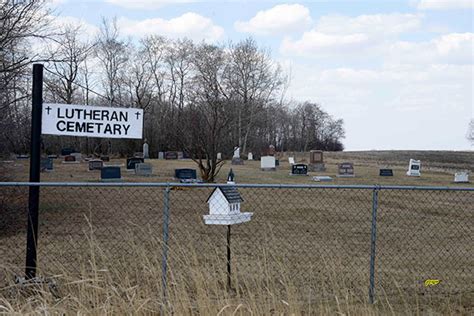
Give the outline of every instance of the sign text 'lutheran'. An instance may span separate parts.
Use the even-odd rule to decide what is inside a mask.
[[[120,108],[89,106],[81,105],[59,104],[43,104],[42,121],[42,134],[81,136],[111,138],[127,138],[142,139],[143,115],[143,110],[134,108]]]

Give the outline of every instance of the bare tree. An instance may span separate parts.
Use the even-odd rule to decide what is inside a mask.
[[[223,48],[214,45],[202,44],[195,49],[193,64],[195,68],[192,103],[186,109],[185,114],[186,122],[190,129],[189,131],[182,130],[180,139],[186,140],[183,144],[200,169],[202,179],[207,182],[213,182],[224,162],[221,160],[217,160],[217,153],[221,148],[225,129],[229,125],[230,117],[226,113],[229,106],[222,83],[223,81],[223,74],[226,68],[226,57]]]
[[[40,40],[48,37],[50,31],[48,27],[50,20],[46,18],[49,13],[44,6],[44,1],[33,0],[31,1],[0,1],[0,110],[2,114],[0,118],[0,155],[8,150],[23,151],[28,148],[28,137],[29,125],[24,123],[29,121],[28,100],[29,83],[28,79],[29,71],[28,67],[39,55],[31,51],[31,40],[36,39]],[[19,130],[20,126],[25,129]]]
[[[120,39],[120,35],[116,19],[115,17],[112,21],[103,18],[99,36],[98,35],[96,46],[96,55],[103,68],[104,75],[103,77],[105,90],[110,103],[112,106],[117,101],[121,102],[121,84],[123,81],[121,77],[129,56],[129,48],[128,43]]]
[[[275,96],[274,93],[283,85],[283,80],[280,67],[272,60],[268,52],[260,49],[254,39],[248,38],[236,44],[231,44],[229,51],[230,57],[229,64],[229,68],[226,72],[226,80],[232,89],[230,96],[236,100],[237,112],[238,140],[239,147],[242,147],[242,151],[246,153],[248,139],[255,122],[257,116],[268,102]]]
[[[82,30],[81,26],[67,25],[62,28],[59,36],[56,36],[55,40],[49,47],[49,57],[53,62],[49,63],[49,69],[55,75],[46,77],[45,83],[48,89],[52,93],[62,101],[68,104],[72,104],[74,95],[79,86],[75,84],[78,79],[80,71],[85,67],[84,63],[92,51],[93,45],[88,42],[80,39]]]
[[[468,126],[468,130],[466,136],[469,142],[471,142],[471,146],[474,146],[474,119],[471,119]]]

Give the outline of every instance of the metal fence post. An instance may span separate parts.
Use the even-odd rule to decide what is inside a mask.
[[[377,219],[378,201],[378,197],[379,187],[375,187],[373,191],[372,208],[372,213],[371,236],[371,242],[370,265],[370,274],[369,297],[369,303],[372,304],[374,303],[375,293],[375,270],[376,248],[376,229]]]
[[[164,196],[163,219],[163,236],[162,259],[162,281],[163,301],[164,305],[167,300],[167,284],[168,252],[169,229],[170,211],[170,187],[166,187],[164,191]],[[163,304],[162,306],[163,309]]]

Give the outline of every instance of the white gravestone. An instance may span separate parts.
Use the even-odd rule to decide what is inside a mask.
[[[248,159],[249,161],[253,160],[253,155],[250,151],[248,154]]]
[[[71,153],[71,156],[74,156],[77,162],[78,160],[79,162],[82,161],[83,157],[82,159],[82,154],[80,153]]]
[[[421,162],[420,160],[410,159],[409,164],[409,168],[407,172],[407,175],[410,176],[421,176]]]
[[[294,157],[289,157],[289,163],[290,165],[294,165],[295,163]]]
[[[143,145],[143,158],[145,159],[149,159],[149,146],[145,140],[145,143]]]
[[[239,147],[235,147],[234,149],[233,158],[240,158],[240,149]]]
[[[158,155],[158,159],[159,159],[163,160],[164,158],[164,152],[160,151]]]
[[[220,153],[217,153],[217,160],[222,160],[222,153],[218,152]]]
[[[243,165],[244,163],[244,162],[240,157],[240,148],[235,146],[233,156],[231,164],[234,165]]]
[[[261,158],[261,169],[264,171],[274,171],[276,170],[276,166],[275,157],[273,156],[264,156],[262,157]]]
[[[454,182],[457,183],[469,183],[469,173],[467,171],[463,171],[461,172],[457,172],[455,173],[455,177]]]

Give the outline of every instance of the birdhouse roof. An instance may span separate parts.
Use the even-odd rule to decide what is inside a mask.
[[[209,196],[207,200],[207,203],[216,190],[220,190],[221,191],[228,202],[229,203],[239,203],[244,201],[236,187],[228,186],[224,186],[226,187],[216,187],[213,191]]]

